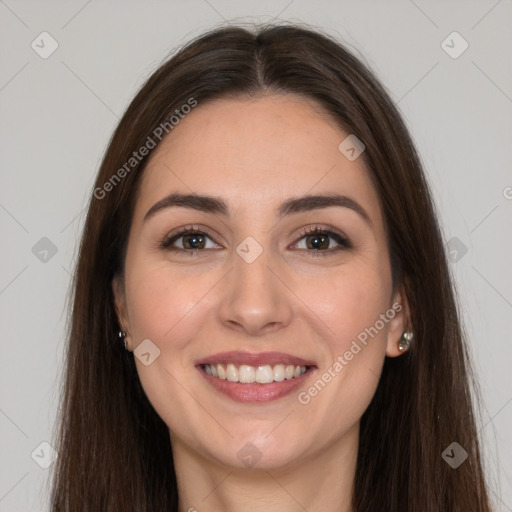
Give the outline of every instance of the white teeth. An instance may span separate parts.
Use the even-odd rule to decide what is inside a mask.
[[[238,376],[238,372],[236,368],[233,364],[228,364],[226,370],[226,377],[228,381],[234,382],[238,382],[239,378]]]
[[[234,364],[230,363],[226,365],[222,364],[207,364],[203,366],[206,373],[214,377],[232,382],[249,383],[254,383],[267,384],[273,382],[279,382],[299,377],[306,372],[306,366],[299,366],[279,364],[273,366],[267,365],[263,365],[256,367],[248,365],[241,365],[238,367]]]
[[[239,381],[242,383],[251,383],[255,382],[256,378],[256,370],[254,367],[246,365],[241,365],[238,371],[239,375]]]
[[[285,378],[285,368],[283,364],[279,364],[274,366],[273,371],[273,380],[277,382],[282,382]]]
[[[258,366],[256,373],[256,382],[263,384],[270,383],[273,381],[273,371],[271,366],[269,365],[266,365],[262,366]]]

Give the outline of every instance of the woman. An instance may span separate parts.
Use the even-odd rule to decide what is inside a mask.
[[[318,32],[290,25],[258,28],[255,32],[240,28],[221,28],[194,40],[164,64],[148,80],[127,109],[110,142],[93,190],[76,270],[60,437],[52,500],[53,511],[239,510],[243,506],[252,510],[425,511],[490,511],[471,402],[470,369],[442,240],[429,190],[414,146],[394,104],[370,71],[337,42]]]

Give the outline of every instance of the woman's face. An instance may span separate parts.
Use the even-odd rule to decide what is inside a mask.
[[[181,451],[234,467],[284,468],[348,441],[357,442],[359,420],[375,393],[385,355],[398,356],[397,342],[404,329],[407,307],[400,294],[393,294],[385,228],[376,192],[360,158],[351,161],[338,148],[348,135],[315,110],[314,104],[292,94],[247,100],[224,99],[197,106],[154,151],[140,186],[127,247],[124,287],[114,282],[117,312],[134,354],[138,374],[147,397],[169,428],[175,452]],[[211,200],[170,201],[171,194],[208,196]],[[324,195],[343,197],[335,204],[303,198]],[[183,229],[190,233],[174,236]]]

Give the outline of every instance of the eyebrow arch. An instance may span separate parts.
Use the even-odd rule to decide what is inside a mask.
[[[368,225],[373,226],[370,216],[360,204],[348,196],[336,194],[323,194],[321,195],[308,195],[291,198],[282,203],[275,211],[277,217],[281,218],[288,215],[302,212],[316,210],[331,207],[342,207],[351,209],[360,215]],[[208,213],[221,215],[229,217],[231,215],[227,204],[222,198],[192,193],[187,194],[177,193],[171,193],[155,204],[148,210],[144,217],[144,222],[162,210],[173,207],[181,207],[188,208]]]

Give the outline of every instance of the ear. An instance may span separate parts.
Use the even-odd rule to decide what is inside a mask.
[[[116,275],[112,281],[112,288],[114,299],[114,304],[115,310],[119,325],[122,331],[126,333],[128,337],[130,331],[130,327],[128,319],[127,309],[126,304],[126,299],[124,286],[124,282],[121,276]]]
[[[386,356],[391,357],[396,357],[404,354],[398,348],[399,341],[404,331],[411,330],[410,319],[410,309],[404,287],[400,286],[395,293],[390,308],[395,311],[395,315],[389,322],[389,326],[387,340]]]

